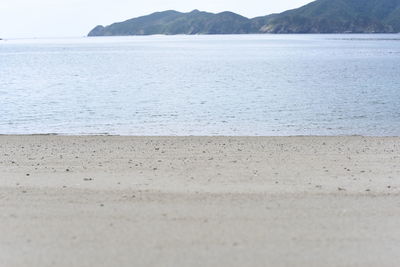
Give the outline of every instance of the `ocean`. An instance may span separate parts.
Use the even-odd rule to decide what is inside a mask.
[[[339,35],[224,35],[112,37],[49,39],[21,39],[0,41],[0,134],[64,134],[157,135],[212,135],[247,136],[338,135],[400,136],[400,35]]]

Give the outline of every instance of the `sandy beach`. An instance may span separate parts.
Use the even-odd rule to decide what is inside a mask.
[[[91,266],[303,266],[400,266],[400,137],[136,137],[90,136],[38,136],[0,136],[0,267]]]

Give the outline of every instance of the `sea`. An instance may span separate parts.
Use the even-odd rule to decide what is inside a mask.
[[[52,39],[10,39],[0,40],[0,134],[124,135],[223,136],[256,136],[341,135],[400,136],[400,35],[372,34],[326,35],[230,35],[95,37]]]

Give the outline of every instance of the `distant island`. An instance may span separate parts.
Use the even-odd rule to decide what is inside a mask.
[[[93,29],[87,36],[118,36],[163,34],[168,35],[185,34],[189,35],[198,34],[244,34],[267,33],[400,33],[400,0],[318,0],[302,7],[280,13],[250,19],[232,12],[224,12],[216,14],[197,10],[187,13],[183,13],[171,10],[162,12],[158,12],[148,15],[113,24],[105,27],[100,25]]]

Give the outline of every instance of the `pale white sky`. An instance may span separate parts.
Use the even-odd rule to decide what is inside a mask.
[[[186,12],[195,9],[212,12],[232,11],[248,17],[255,17],[283,11],[301,6],[313,0],[166,0],[90,0],[0,0],[0,38],[19,38],[42,37],[65,37],[84,36],[94,27],[100,24],[105,25],[158,11],[173,9],[179,11]]]

